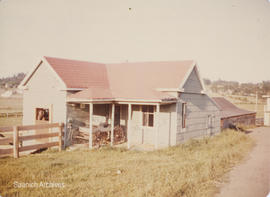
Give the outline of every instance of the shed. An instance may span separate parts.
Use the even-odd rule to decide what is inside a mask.
[[[223,97],[213,97],[213,99],[217,104],[219,107],[221,111],[221,128],[223,129],[228,128],[230,124],[239,125],[245,125],[249,126],[251,125],[255,125],[256,119],[256,112],[250,111],[243,109],[241,109],[236,106],[232,103]]]

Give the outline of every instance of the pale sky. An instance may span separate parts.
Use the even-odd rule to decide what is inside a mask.
[[[144,61],[163,61],[192,59],[197,62],[203,78],[233,80],[244,82],[259,82],[263,80],[270,80],[270,5],[269,0],[139,0],[32,0],[0,0],[0,77],[8,76],[21,71],[26,72],[38,63],[42,56],[50,56],[106,63]]]

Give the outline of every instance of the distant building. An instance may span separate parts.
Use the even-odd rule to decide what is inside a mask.
[[[224,98],[222,97],[213,97],[213,99],[217,104],[219,107],[221,111],[221,128],[223,129],[228,128],[230,124],[239,125],[255,125],[256,117],[256,112],[254,112],[242,109],[239,108]]]

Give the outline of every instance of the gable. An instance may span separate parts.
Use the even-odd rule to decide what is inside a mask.
[[[29,76],[23,85],[25,85],[28,89],[40,91],[44,91],[48,90],[49,91],[52,89],[65,89],[65,85],[57,75],[50,67],[46,62],[42,61],[41,62],[36,68],[33,73]]]
[[[201,93],[203,89],[204,89],[201,81],[199,77],[198,71],[196,67],[197,66],[195,66],[185,82],[184,87],[183,85],[184,92],[199,93]]]

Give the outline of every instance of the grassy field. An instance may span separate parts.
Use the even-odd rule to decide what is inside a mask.
[[[3,112],[22,112],[22,97],[19,98],[17,97],[6,98],[0,97],[0,113]]]
[[[0,113],[3,113],[22,112],[22,98],[17,98],[19,97],[13,98],[4,98],[0,97]],[[21,125],[22,123],[22,117],[4,117],[0,117],[0,127],[2,126],[6,126]]]
[[[255,111],[255,104],[241,103],[236,103],[235,105],[240,108],[245,109],[251,111]],[[258,104],[258,108],[257,108],[258,110],[256,116],[256,118],[263,118],[264,116],[264,104]]]
[[[179,146],[152,152],[144,152],[126,151],[125,149],[113,148],[105,148],[91,151],[87,150],[63,151],[59,153],[51,150],[40,154],[25,156],[18,159],[8,158],[0,159],[0,195],[4,196],[8,195],[25,196],[124,196],[180,196],[205,197],[212,196],[217,190],[216,186],[220,181],[224,180],[224,174],[230,170],[232,166],[241,160],[247,152],[251,149],[253,142],[250,137],[242,133],[231,131],[226,131],[214,137],[197,140],[192,140],[184,144]],[[46,182],[50,183],[49,187],[54,183],[64,184],[63,188],[45,188],[44,184]],[[22,183],[33,183],[34,187],[22,188]]]

